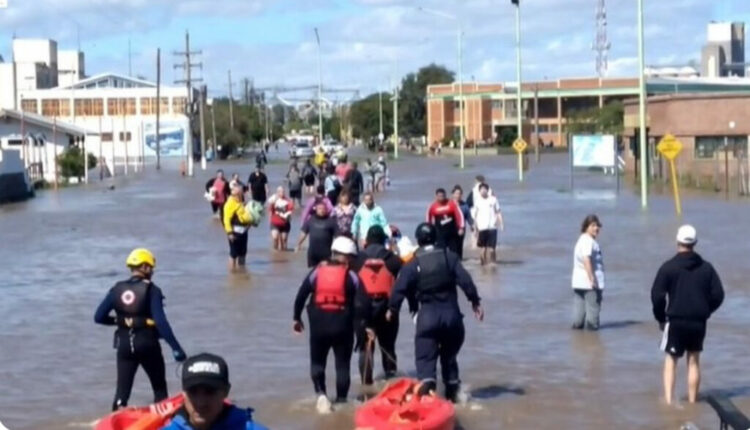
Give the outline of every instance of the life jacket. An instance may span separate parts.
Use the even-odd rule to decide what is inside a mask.
[[[314,296],[314,302],[316,306],[322,310],[329,312],[336,312],[344,310],[346,306],[346,277],[348,274],[348,267],[344,265],[334,265],[323,263],[317,268],[317,273]]]
[[[226,200],[225,189],[226,185],[226,181],[220,179],[216,179],[213,184],[214,196],[214,203],[224,203]]]
[[[372,298],[385,298],[390,297],[392,289],[395,283],[395,279],[393,275],[387,267],[384,260],[379,258],[372,258],[365,261],[364,265],[360,270],[358,274],[364,286],[366,293]]]
[[[126,281],[119,282],[112,288],[111,292],[114,297],[114,307],[117,317],[117,322],[119,327],[128,329],[149,327],[147,322],[151,317],[151,312],[149,298],[149,293],[151,285],[149,281],[136,278],[132,278]]]
[[[415,257],[418,266],[419,278],[417,285],[417,297],[420,302],[428,302],[438,300],[441,293],[448,292],[455,287],[455,277],[448,264],[447,251],[441,248],[433,248],[428,250],[420,250]]]

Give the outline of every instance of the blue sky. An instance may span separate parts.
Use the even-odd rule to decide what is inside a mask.
[[[323,51],[323,77],[325,85],[360,88],[363,93],[387,88],[393,79],[432,61],[457,70],[456,22],[421,12],[419,6],[456,15],[464,28],[464,78],[484,81],[515,80],[514,12],[508,0],[39,0],[9,0],[9,9],[0,10],[0,53],[8,59],[13,33],[20,37],[55,38],[63,49],[76,48],[79,33],[88,74],[110,71],[128,73],[128,39],[131,43],[133,74],[154,78],[156,48],[161,46],[165,82],[181,77],[171,68],[176,59],[170,53],[183,48],[185,30],[190,30],[193,48],[202,50],[203,76],[213,94],[227,94],[227,71],[231,69],[234,80],[251,77],[258,86],[317,84],[317,58],[313,28],[319,28]],[[590,49],[595,33],[594,15],[596,0],[522,0],[524,78],[545,79],[595,75],[595,53]],[[646,0],[647,64],[652,65],[676,65],[699,59],[708,20],[732,20],[750,22],[750,0]],[[636,73],[636,0],[608,0],[610,51],[610,76],[628,76]]]

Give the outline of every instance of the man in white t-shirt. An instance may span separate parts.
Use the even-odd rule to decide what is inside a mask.
[[[489,187],[486,183],[482,183],[478,189],[479,193],[474,199],[473,205],[471,212],[478,234],[477,245],[480,249],[480,259],[482,265],[496,262],[497,228],[499,222],[500,230],[504,230],[504,224],[502,215],[498,201],[496,197],[489,194]]]
[[[585,327],[589,330],[596,331],[599,327],[599,316],[602,298],[602,291],[605,284],[604,268],[601,248],[596,240],[601,228],[601,223],[596,215],[588,215],[583,222],[580,235],[574,250],[574,259],[571,284],[574,294],[574,302],[573,329],[581,329]]]

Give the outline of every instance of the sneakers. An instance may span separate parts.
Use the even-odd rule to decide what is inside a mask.
[[[316,408],[317,412],[322,415],[329,414],[332,412],[332,405],[330,401],[326,395],[322,394],[317,397]]]

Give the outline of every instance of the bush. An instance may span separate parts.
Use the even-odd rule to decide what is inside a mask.
[[[515,130],[508,128],[503,128],[496,141],[496,144],[501,147],[511,147],[513,143],[517,138],[517,134]]]
[[[67,179],[73,177],[80,178],[84,176],[85,163],[83,154],[80,147],[75,146],[71,146],[56,158],[62,177]],[[92,154],[88,152],[88,166],[90,170],[97,167],[97,158]]]

